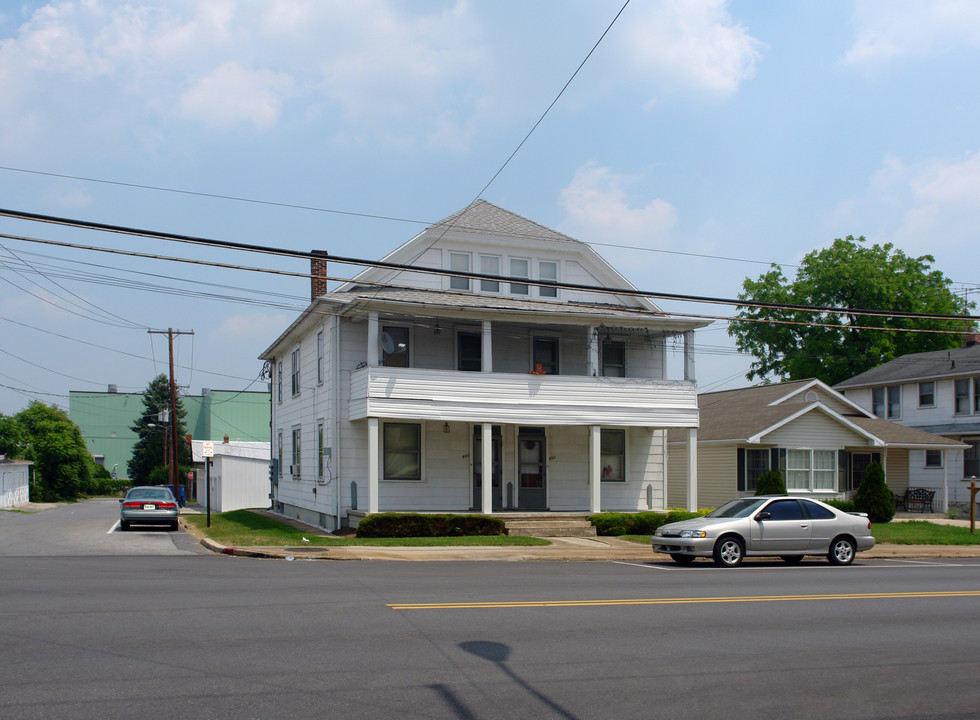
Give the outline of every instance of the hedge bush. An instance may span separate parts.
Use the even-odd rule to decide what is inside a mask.
[[[886,484],[883,466],[880,462],[874,461],[867,466],[862,480],[858,487],[855,497],[855,504],[858,511],[867,513],[872,523],[887,523],[893,518],[895,511],[895,503],[893,494]]]
[[[89,493],[98,496],[116,496],[129,490],[131,486],[131,481],[126,478],[115,479],[109,478],[96,478],[91,481]]]
[[[787,494],[786,488],[782,478],[781,472],[777,469],[771,469],[764,472],[757,480],[757,488],[755,496]]]
[[[596,528],[597,536],[642,535],[653,535],[658,527],[665,524],[702,516],[709,511],[705,510],[694,512],[677,509],[669,509],[665,512],[650,512],[628,513],[606,512],[592,515],[587,518]]]
[[[366,516],[355,529],[357,538],[423,537],[449,537],[483,535],[503,535],[505,530],[504,522],[498,518],[483,515],[427,514],[403,513],[379,513]]]
[[[842,500],[831,499],[827,500],[821,500],[826,504],[831,506],[843,512],[856,512],[857,508],[854,502],[849,500]]]

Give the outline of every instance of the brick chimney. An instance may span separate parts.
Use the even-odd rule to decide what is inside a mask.
[[[325,251],[315,250],[311,250],[311,302],[315,302],[317,298],[327,293],[327,258],[329,254]]]

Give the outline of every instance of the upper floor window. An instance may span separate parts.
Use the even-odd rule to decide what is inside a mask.
[[[558,263],[550,261],[541,261],[538,265],[538,278],[541,280],[554,281],[558,281]],[[538,293],[540,297],[549,297],[553,298],[557,297],[557,287],[547,286],[538,286]]]
[[[509,276],[517,278],[529,278],[530,264],[527,259],[515,258],[510,258],[509,265]],[[522,295],[527,296],[529,293],[529,286],[525,284],[510,283],[510,293],[516,295]]]
[[[601,347],[601,375],[608,377],[626,377],[626,372],[625,366],[626,362],[626,345],[624,341],[603,340]]]
[[[935,405],[935,383],[931,381],[927,382],[920,382],[918,386],[919,392],[919,407],[930,407]]]
[[[559,344],[557,338],[549,337],[534,337],[532,343],[532,371],[539,374],[558,374],[559,366],[558,350]]]
[[[297,349],[293,350],[291,356],[291,392],[294,397],[300,393],[300,351],[298,347]]]
[[[388,367],[409,367],[409,345],[410,339],[409,328],[396,326],[383,326],[382,331],[382,352],[381,365]]]
[[[955,414],[969,414],[971,409],[970,399],[971,391],[971,380],[968,378],[964,379],[957,379],[954,383],[954,410]]]
[[[282,403],[283,395],[283,370],[282,363],[280,360],[277,365],[277,394],[278,402]]]
[[[872,411],[877,417],[885,419],[901,418],[901,386],[895,385],[886,387],[878,387],[872,389]]]
[[[317,383],[319,384],[323,382],[324,376],[324,343],[323,332],[321,329],[317,334]]]
[[[457,370],[464,371],[480,372],[482,369],[482,337],[481,333],[473,331],[459,331],[457,334]]]
[[[466,253],[450,252],[450,270],[457,272],[470,272],[470,254]],[[450,288],[457,290],[470,290],[470,279],[465,277],[451,276],[450,281]]]
[[[496,256],[480,255],[480,270],[481,274],[492,275],[500,275],[501,261],[500,257]],[[500,292],[500,283],[496,281],[486,280],[480,280],[481,291],[488,292]]]
[[[301,477],[301,427],[292,428],[292,467],[291,475],[294,477]]]

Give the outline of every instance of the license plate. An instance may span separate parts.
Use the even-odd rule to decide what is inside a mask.
[[[146,510],[154,510],[156,509],[156,505],[154,504],[144,504],[143,509]]]

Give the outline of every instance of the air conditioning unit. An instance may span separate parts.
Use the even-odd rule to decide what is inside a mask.
[[[296,477],[300,476],[300,469],[301,469],[299,465],[290,465],[289,468],[291,476]]]

